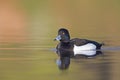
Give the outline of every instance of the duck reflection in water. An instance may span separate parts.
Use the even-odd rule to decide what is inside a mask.
[[[58,65],[59,69],[64,70],[64,69],[68,69],[70,64],[70,59],[72,55],[72,51],[61,50],[59,49],[57,50],[56,51],[56,52],[60,58],[56,61],[57,65]]]
[[[65,70],[69,68],[70,64],[70,59],[74,59],[87,58],[93,58],[97,56],[98,55],[102,54],[102,51],[93,50],[85,51],[81,51],[81,53],[79,54],[74,54],[74,52],[73,51],[63,50],[64,49],[60,50],[62,49],[57,49],[56,52],[59,57],[60,58],[56,60],[56,64],[57,64],[59,69],[61,70]],[[93,54],[91,55],[83,55],[85,54]]]

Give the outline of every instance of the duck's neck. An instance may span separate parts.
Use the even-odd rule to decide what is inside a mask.
[[[61,46],[67,47],[68,45],[69,47],[70,42],[61,42]]]

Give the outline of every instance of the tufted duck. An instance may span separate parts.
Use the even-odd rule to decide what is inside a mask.
[[[64,28],[60,28],[62,29],[59,29],[58,34],[58,36],[54,39],[61,42],[57,45],[56,49],[62,50],[66,51],[64,50],[69,51],[73,51],[74,55],[81,54],[79,55],[91,56],[96,54],[92,51],[95,51],[101,49],[101,46],[104,45],[95,41],[85,39],[81,39],[77,38],[70,39],[70,36],[68,30]],[[84,52],[82,51],[86,51],[89,53]]]

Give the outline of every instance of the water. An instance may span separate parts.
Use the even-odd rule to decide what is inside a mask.
[[[59,69],[57,63],[56,65],[56,60],[60,58],[59,57],[55,52],[55,47],[57,44],[57,42],[53,42],[53,39],[51,38],[42,38],[42,39],[36,40],[29,40],[30,43],[13,44],[5,43],[1,43],[0,52],[0,74],[1,72],[0,79],[3,80],[31,80],[35,79],[42,80],[57,80],[55,79],[62,80],[85,80],[118,80],[120,79],[119,74],[120,74],[119,70],[120,64],[120,60],[119,56],[120,48],[119,46],[107,46],[107,44],[102,47],[102,51],[103,53],[102,55],[91,58],[71,58],[69,68],[65,70],[61,70]],[[37,41],[44,39],[43,40],[44,41],[48,41],[52,43],[38,43]]]

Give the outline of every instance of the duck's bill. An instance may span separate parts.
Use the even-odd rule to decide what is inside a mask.
[[[59,35],[53,40],[56,41],[56,40],[59,41],[61,40],[61,36]]]

